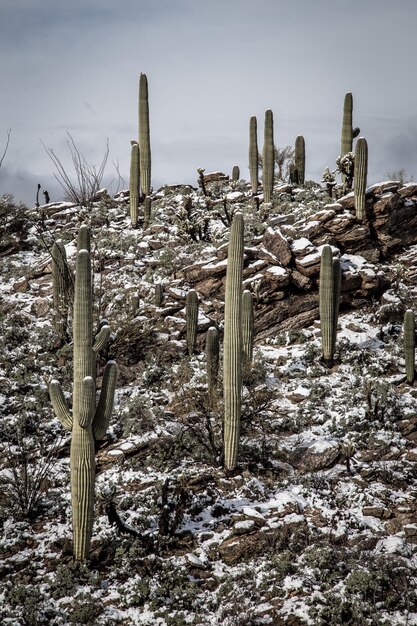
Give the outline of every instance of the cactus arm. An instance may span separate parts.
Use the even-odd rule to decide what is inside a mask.
[[[78,418],[78,423],[81,428],[87,428],[90,424],[92,415],[93,415],[95,403],[95,384],[93,379],[90,375],[84,378],[82,385],[82,391],[80,399],[80,406]]]
[[[240,431],[241,397],[242,381],[242,365],[241,361],[242,349],[242,289],[244,242],[244,224],[243,215],[239,212],[234,216],[231,228],[228,253],[226,280],[224,324],[224,465],[227,472],[236,468]]]
[[[99,399],[92,424],[94,440],[98,441],[104,438],[108,427],[113,407],[117,376],[117,366],[115,361],[109,361],[106,366],[103,377],[102,386]]]
[[[93,352],[96,354],[104,349],[108,343],[109,339],[110,339],[111,333],[110,327],[107,324],[102,326],[100,330],[96,336],[93,346]]]
[[[66,401],[61,387],[57,380],[52,380],[49,386],[49,391],[52,404],[54,410],[56,415],[60,421],[62,425],[66,430],[70,431],[72,430],[73,420]]]

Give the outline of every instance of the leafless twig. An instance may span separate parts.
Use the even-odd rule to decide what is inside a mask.
[[[2,165],[3,161],[5,157],[9,146],[11,133],[11,128],[7,129],[7,138],[6,143],[3,154],[0,159],[0,168]]]

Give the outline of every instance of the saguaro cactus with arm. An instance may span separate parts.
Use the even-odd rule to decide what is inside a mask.
[[[91,261],[88,249],[80,249],[77,256],[73,324],[73,368],[74,372],[72,414],[69,409],[58,381],[53,380],[50,385],[50,395],[54,409],[63,426],[72,433],[70,459],[74,554],[76,561],[83,561],[88,558],[92,532],[95,484],[95,442],[103,438],[107,429],[113,406],[117,372],[115,361],[108,361],[104,374],[99,400],[96,407],[96,386],[95,382],[96,356],[108,341],[110,330],[105,322],[95,339],[93,335]]]
[[[226,470],[231,471],[236,467],[240,432],[241,398],[242,380],[242,288],[244,245],[244,222],[242,213],[237,212],[234,216],[231,228],[228,252],[226,282],[224,324],[224,449],[224,466]]]

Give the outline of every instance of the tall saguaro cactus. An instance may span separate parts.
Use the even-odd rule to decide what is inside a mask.
[[[95,442],[104,438],[107,429],[113,406],[117,374],[117,367],[114,361],[108,361],[103,377],[99,400],[96,407],[96,355],[106,344],[110,335],[110,330],[106,322],[101,328],[97,336],[93,337],[91,258],[87,249],[80,249],[77,255],[73,325],[73,367],[74,371],[72,413],[69,409],[59,382],[53,379],[50,385],[50,396],[55,411],[63,426],[72,433],[70,459],[74,554],[76,561],[85,561],[88,557],[92,532],[95,484]]]
[[[196,290],[192,289],[187,292],[186,299],[186,331],[187,349],[190,356],[194,353],[197,338],[198,320],[198,312],[199,308],[198,297]]]
[[[252,192],[255,196],[258,192],[259,178],[259,158],[257,136],[257,120],[256,116],[251,116],[250,120],[249,139],[249,162],[250,180],[251,184]]]
[[[355,210],[356,216],[359,220],[364,221],[366,217],[365,204],[367,179],[368,159],[368,146],[365,138],[361,137],[357,141],[355,149],[354,183]]]
[[[297,184],[303,185],[305,181],[305,142],[304,137],[300,135],[301,136],[297,136],[295,143],[295,165],[297,180]]]
[[[228,250],[225,301],[224,326],[224,427],[224,467],[228,472],[236,468],[237,460],[240,430],[242,375],[242,290],[244,243],[244,222],[242,213],[237,212],[234,216],[231,228]]]
[[[273,188],[274,184],[274,142],[273,119],[273,113],[269,108],[265,113],[264,139],[263,154],[262,158],[263,162],[263,181],[264,203],[270,203],[272,199]]]
[[[319,304],[322,341],[323,361],[329,368],[333,363],[336,341],[337,328],[341,283],[340,261],[333,259],[333,255],[331,246],[325,245],[322,250],[320,274],[319,293]]]
[[[139,155],[140,161],[141,183],[142,192],[146,196],[150,194],[151,188],[151,157],[150,136],[149,113],[148,87],[147,76],[141,72],[139,83]]]
[[[343,117],[341,139],[341,155],[342,159],[347,153],[352,152],[353,144],[353,139],[359,135],[360,129],[356,128],[354,129],[352,124],[353,116],[353,97],[351,92],[349,92],[345,95],[343,111]]]
[[[131,147],[130,175],[129,184],[130,215],[132,227],[136,229],[138,221],[138,211],[140,192],[140,175],[139,152],[139,147],[138,143],[134,142]]]
[[[415,375],[415,318],[413,310],[407,310],[404,317],[404,350],[406,369],[406,375],[407,383],[411,385],[414,383]]]

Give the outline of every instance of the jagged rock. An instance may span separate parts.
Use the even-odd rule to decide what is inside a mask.
[[[22,293],[28,291],[30,288],[29,282],[26,277],[22,277],[13,283],[13,291],[17,293],[17,292]]]
[[[290,461],[298,470],[303,472],[320,470],[332,466],[340,455],[339,445],[336,440],[316,440],[305,442],[295,448],[292,453]]]
[[[279,229],[268,228],[263,238],[263,246],[277,258],[280,264],[286,267],[291,262],[292,256],[291,248],[288,240],[284,237]]]
[[[390,510],[383,506],[377,505],[372,506],[365,506],[361,509],[364,516],[370,516],[375,517],[379,519],[386,519],[391,518],[392,514]]]

